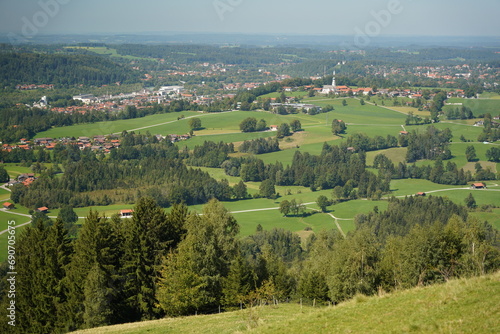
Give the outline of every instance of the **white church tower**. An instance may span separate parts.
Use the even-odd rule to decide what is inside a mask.
[[[324,94],[337,93],[336,82],[335,75],[336,77],[336,73],[334,70],[333,74],[332,85],[324,85],[322,90],[321,93]]]

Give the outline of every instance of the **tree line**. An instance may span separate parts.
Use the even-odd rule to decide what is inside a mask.
[[[218,201],[212,200],[204,208],[201,215],[188,211],[184,204],[175,204],[167,215],[151,197],[143,197],[137,202],[132,219],[106,218],[93,211],[89,213],[76,238],[70,237],[61,219],[52,221],[42,214],[35,215],[31,226],[24,229],[17,242],[16,293],[17,326],[8,330],[13,333],[61,333],[74,330],[127,322],[215,312],[280,301],[299,300],[321,303],[338,303],[359,294],[373,295],[383,291],[390,291],[443,282],[455,278],[483,275],[500,269],[500,246],[498,232],[490,225],[470,218],[465,208],[442,197],[391,199],[387,210],[383,212],[376,207],[369,213],[356,216],[356,229],[344,238],[335,230],[325,230],[312,235],[304,244],[295,233],[281,229],[265,230],[259,225],[253,235],[241,239],[237,221]],[[1,302],[3,315],[7,309],[7,294],[3,292]],[[8,269],[5,262],[0,268],[1,277],[6,277]],[[5,291],[8,287],[3,278],[0,288]],[[7,331],[7,323],[2,321],[3,331]]]
[[[268,138],[267,140],[263,138],[259,138],[253,140],[245,141],[239,146],[238,151],[244,153],[261,154],[275,152],[280,150],[279,143],[277,138]]]

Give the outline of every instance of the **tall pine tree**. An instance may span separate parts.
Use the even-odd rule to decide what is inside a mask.
[[[124,250],[124,263],[123,270],[125,277],[125,291],[127,298],[127,304],[132,309],[131,320],[146,320],[153,319],[159,316],[161,312],[157,307],[158,302],[156,296],[156,286],[159,275],[159,271],[162,259],[167,253],[169,243],[177,237],[171,235],[173,229],[168,223],[168,219],[162,208],[150,197],[140,198],[134,210],[133,218],[126,222]]]

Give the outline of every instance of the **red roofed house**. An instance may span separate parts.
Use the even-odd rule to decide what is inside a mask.
[[[35,211],[42,213],[48,213],[48,210],[50,210],[46,207],[41,207],[39,208]]]
[[[3,202],[3,208],[7,210],[13,209],[15,207],[14,204],[13,204],[9,202],[5,202],[4,204]]]
[[[486,187],[487,186],[483,183],[473,183],[471,186],[471,188],[476,189],[485,189]]]
[[[131,217],[134,211],[135,210],[129,209],[125,209],[127,210],[122,210],[121,209],[120,214],[122,218],[127,217]]]

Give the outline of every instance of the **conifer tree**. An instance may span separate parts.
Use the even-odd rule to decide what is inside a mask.
[[[248,197],[247,187],[245,184],[241,179],[240,182],[234,185],[233,188],[233,192],[236,199],[244,199]]]
[[[84,288],[84,300],[83,305],[85,310],[83,315],[85,327],[90,328],[109,325],[111,323],[113,314],[112,307],[113,297],[112,299],[113,292],[109,285],[109,275],[101,268],[99,263],[96,262],[87,275]]]
[[[22,333],[46,333],[63,332],[65,328],[65,307],[67,299],[67,292],[63,284],[66,273],[66,269],[71,251],[71,246],[62,222],[58,220],[51,226],[51,220],[45,220],[42,216],[34,220],[34,227],[28,227],[23,233],[18,243],[16,267],[17,274],[16,291],[17,323],[19,327],[15,328]]]
[[[125,277],[125,292],[127,296],[127,302],[133,313],[133,319],[149,320],[158,316],[161,311],[157,308],[156,289],[156,285],[159,274],[159,267],[162,261],[162,257],[166,254],[168,242],[171,241],[169,233],[169,229],[166,216],[164,212],[151,197],[144,197],[140,199],[135,207],[133,217],[130,221],[125,231],[124,256],[124,264],[123,269]]]
[[[245,261],[241,255],[238,255],[231,263],[227,277],[223,278],[222,291],[223,295],[222,304],[227,307],[236,306],[244,302],[245,298],[251,290],[252,286],[252,272],[249,268],[249,265]]]
[[[67,307],[68,325],[70,330],[81,328],[107,325],[120,322],[121,318],[120,313],[127,313],[127,309],[123,305],[122,297],[120,293],[122,289],[119,276],[120,262],[123,252],[121,231],[113,222],[104,217],[100,217],[98,212],[91,210],[84,222],[74,246],[75,252],[72,258],[68,273],[67,283],[70,294]],[[107,309],[103,309],[106,304]]]
[[[0,183],[4,183],[9,182],[10,178],[9,175],[3,166],[0,166]]]

